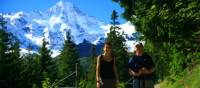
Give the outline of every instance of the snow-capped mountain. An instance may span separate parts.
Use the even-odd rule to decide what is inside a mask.
[[[104,42],[105,41],[106,33],[108,32],[109,26],[100,21],[96,18],[88,15],[84,13],[81,11],[71,3],[61,1],[56,4],[50,8],[43,12],[40,11],[24,12],[23,11],[15,13],[8,13],[3,15],[3,16],[7,22],[7,30],[5,31],[13,33],[19,40],[21,44],[21,50],[25,52],[27,48],[31,46],[32,49],[36,51],[38,48],[42,43],[42,39],[45,38],[48,42],[49,43],[48,48],[50,48],[53,52],[54,56],[56,56],[59,52],[63,45],[65,38],[65,33],[70,30],[73,37],[73,39],[77,45],[83,42],[83,40],[86,40],[93,44],[99,44]],[[131,23],[127,23],[122,25],[122,30],[125,30],[126,37],[127,39],[127,45],[128,45],[130,41],[136,41],[128,38],[134,37],[132,33],[135,33],[134,27],[129,24]],[[128,29],[130,31],[126,32]]]

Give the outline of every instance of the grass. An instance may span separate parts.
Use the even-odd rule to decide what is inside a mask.
[[[200,65],[196,66],[193,70],[189,71],[188,72],[188,73],[179,80],[175,82],[171,82],[167,80],[165,80],[159,84],[159,87],[162,88],[200,88],[200,83],[199,85],[200,81]]]

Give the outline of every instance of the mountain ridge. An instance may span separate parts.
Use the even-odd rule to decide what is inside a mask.
[[[92,16],[90,16],[84,13],[71,3],[70,2],[66,2],[60,1],[50,8],[43,12],[41,11],[32,11],[28,13],[26,12],[21,11],[16,13],[9,13],[3,14],[3,16],[7,22],[7,29],[6,31],[14,34],[19,40],[21,45],[20,47],[25,54],[29,46],[31,46],[32,50],[35,51],[41,46],[43,37],[49,43],[48,48],[52,51],[54,55],[52,56],[57,56],[62,48],[65,38],[65,34],[67,31],[71,31],[71,34],[74,41],[77,45],[77,46],[82,43],[84,39],[95,45],[101,44],[105,42],[106,35],[109,30],[109,24],[106,24],[100,21],[96,18]],[[129,25],[131,27],[130,21],[126,23],[121,25],[121,26],[126,28],[126,30]],[[135,33],[135,31],[131,31],[132,32],[127,32],[127,37],[133,37],[135,36],[129,33]],[[127,42],[133,41],[130,43],[132,43],[136,40],[127,39]],[[133,29],[134,30],[133,25],[131,29]],[[79,49],[77,50],[81,50],[83,49]]]

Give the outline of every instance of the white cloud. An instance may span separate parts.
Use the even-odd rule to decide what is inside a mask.
[[[135,26],[133,25],[129,22],[128,22],[120,25],[118,26],[122,29],[121,30],[117,30],[121,33],[123,32],[129,36],[134,36],[132,34],[138,31],[135,30]],[[134,44],[138,41],[132,40],[126,40],[126,45],[128,49],[129,52],[133,52],[135,49],[134,48]],[[111,25],[110,24],[108,25],[104,25],[100,27],[106,31],[105,34],[107,38],[107,34],[110,30]]]
[[[128,23],[125,23],[118,26],[122,29],[118,31],[121,33],[124,31],[124,33],[130,36],[134,33],[136,32],[135,28],[134,24],[133,26],[130,22],[126,22]],[[100,27],[106,31],[105,34],[107,37],[107,34],[110,30],[111,25],[110,24],[108,25],[104,25]]]

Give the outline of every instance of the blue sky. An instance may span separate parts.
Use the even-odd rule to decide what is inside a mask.
[[[67,2],[71,2],[76,6],[82,11],[87,14],[91,16],[97,17],[100,20],[106,23],[108,23],[110,22],[110,18],[112,11],[113,10],[115,9],[118,13],[119,16],[123,11],[123,9],[116,3],[112,2],[112,0],[63,0],[61,1]],[[55,4],[61,0],[0,0],[0,12],[6,13],[9,12],[17,12],[21,11],[28,12],[35,10],[45,11],[47,9],[51,7]],[[121,23],[125,23],[126,21],[120,16],[118,20]]]

